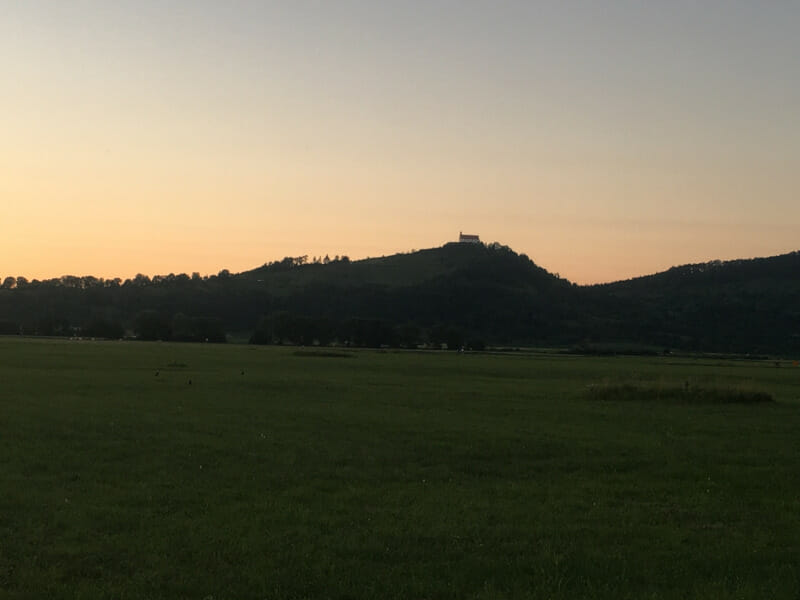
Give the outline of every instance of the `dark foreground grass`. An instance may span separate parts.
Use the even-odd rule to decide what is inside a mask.
[[[750,362],[556,357],[532,357],[359,352],[354,359],[332,356],[317,361],[288,349],[188,345],[0,340],[0,598],[795,598],[799,595],[800,517],[800,370]],[[586,386],[609,377],[645,383],[666,379],[710,387],[743,386],[771,393],[776,402],[757,404],[590,401]]]

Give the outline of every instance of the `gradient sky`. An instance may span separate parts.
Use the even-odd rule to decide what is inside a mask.
[[[463,231],[511,246],[549,270],[582,284],[646,274],[688,262],[770,255],[800,249],[800,1],[696,1],[382,1],[32,0],[0,0],[0,276],[54,277],[65,274],[127,277],[140,273],[241,271],[290,254],[376,256],[441,245]]]

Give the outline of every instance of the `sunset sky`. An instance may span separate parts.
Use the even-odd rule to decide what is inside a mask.
[[[392,1],[27,0],[0,0],[0,276],[53,277],[68,274],[104,277],[245,270],[285,256],[346,254],[355,259],[441,245],[464,232],[511,246],[545,268],[580,284],[639,276],[688,262],[770,255],[800,249],[800,1],[747,1]]]

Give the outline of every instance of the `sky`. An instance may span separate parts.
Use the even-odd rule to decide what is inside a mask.
[[[654,2],[451,0],[354,1],[62,0],[0,0],[0,277],[50,278],[66,274],[104,277],[246,270],[285,256],[379,256],[442,245],[464,232],[508,245],[545,268],[577,283],[605,282],[653,273],[678,264],[772,255],[800,249],[800,1],[719,0]]]

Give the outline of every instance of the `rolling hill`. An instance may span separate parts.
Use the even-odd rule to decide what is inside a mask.
[[[607,320],[607,327],[626,339],[644,340],[668,346],[705,350],[723,350],[741,352],[800,351],[800,251],[772,257],[709,262],[674,267],[664,272],[628,280],[585,288],[587,297],[595,307],[596,312]]]

